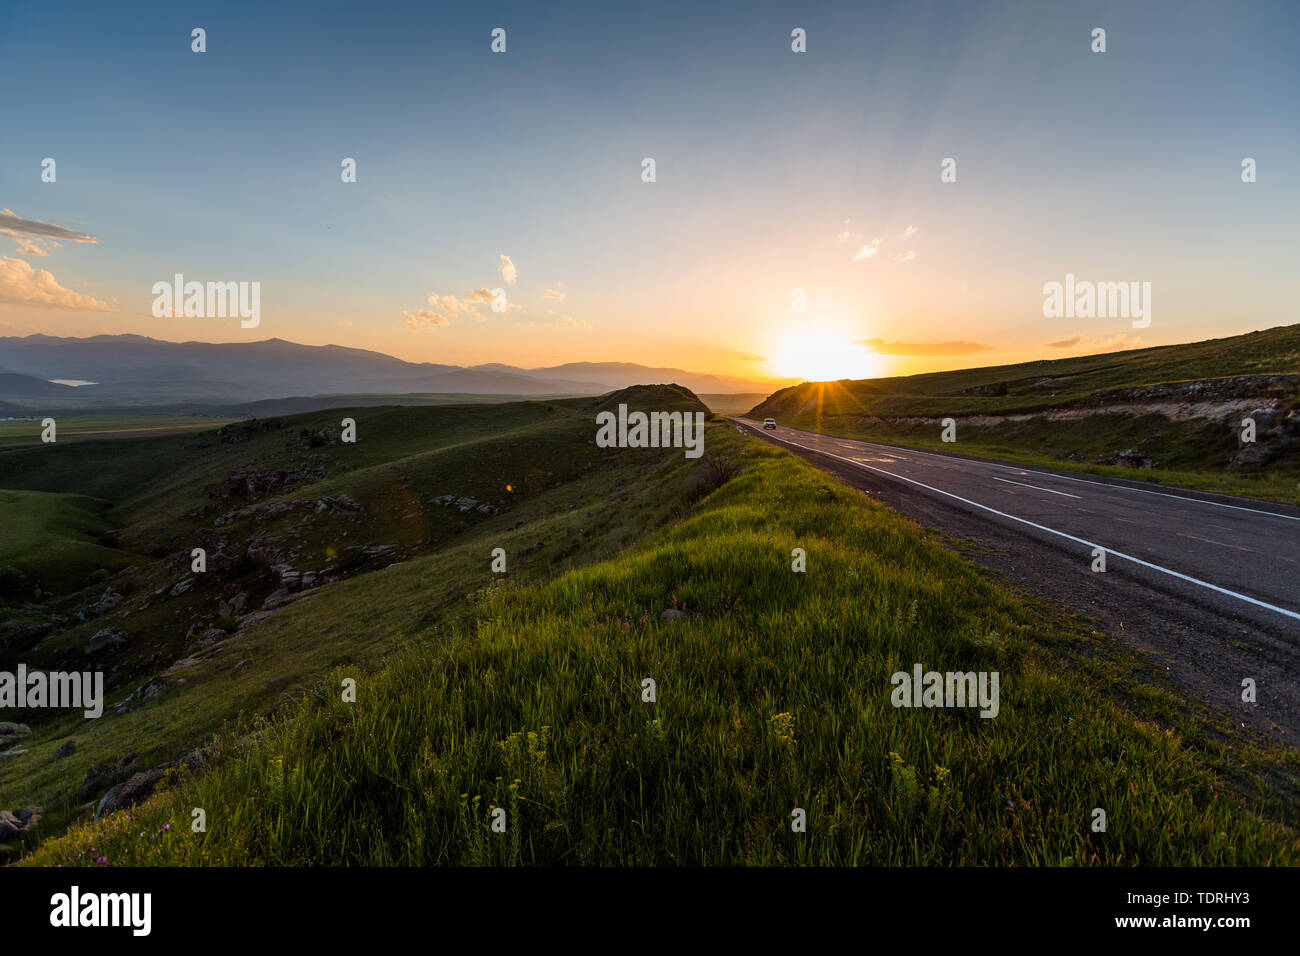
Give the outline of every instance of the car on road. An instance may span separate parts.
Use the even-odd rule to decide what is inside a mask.
[[[772,418],[767,418],[764,420],[763,427],[765,429],[771,429],[775,430],[777,427],[775,420]]]

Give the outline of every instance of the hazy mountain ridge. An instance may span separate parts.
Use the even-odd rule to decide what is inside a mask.
[[[136,335],[100,335],[84,338],[64,338],[38,334],[25,337],[0,337],[0,370],[11,370],[16,377],[1,394],[8,398],[37,399],[69,395],[84,406],[176,404],[190,402],[215,404],[340,394],[390,394],[451,393],[473,395],[596,395],[647,380],[673,380],[699,392],[770,391],[773,384],[670,368],[650,368],[632,363],[573,363],[531,370],[497,363],[468,367],[433,363],[414,363],[374,351],[334,345],[312,346],[274,339],[245,343],[168,342]],[[47,379],[87,380],[98,384],[71,389],[48,385]]]

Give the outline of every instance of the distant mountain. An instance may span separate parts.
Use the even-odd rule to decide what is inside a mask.
[[[770,392],[775,386],[770,382],[759,382],[732,376],[690,372],[678,368],[662,367],[648,367],[633,363],[608,362],[604,363],[576,362],[551,367],[524,369],[525,374],[544,380],[577,379],[600,383],[611,388],[622,388],[634,383],[656,381],[671,381],[682,385],[696,393]],[[778,384],[789,384],[799,380],[792,379]],[[509,366],[491,366],[495,368],[509,368]]]
[[[63,338],[37,334],[25,337],[0,337],[0,369],[16,370],[9,391],[0,391],[4,397],[41,400],[57,399],[60,406],[94,407],[196,403],[209,405],[240,404],[262,400],[346,394],[390,395],[439,393],[530,396],[595,395],[644,381],[675,381],[697,392],[721,393],[771,391],[772,384],[670,368],[652,368],[630,363],[572,363],[548,368],[526,369],[496,363],[470,367],[405,361],[377,352],[333,345],[309,346],[276,339],[247,343],[168,342],[137,335],[100,335],[84,338]],[[47,379],[84,380],[98,383],[74,388],[50,384]]]

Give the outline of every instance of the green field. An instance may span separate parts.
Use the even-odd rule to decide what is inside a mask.
[[[66,475],[113,495],[129,541],[177,530],[178,549],[219,511],[187,519],[228,470],[253,460],[278,469],[321,455],[320,476],[253,505],[346,492],[363,505],[355,520],[323,514],[296,531],[304,557],[329,540],[388,541],[400,527],[420,526],[402,560],[316,588],[170,674],[159,700],[96,722],[63,717],[38,724],[28,755],[0,762],[0,806],[54,807],[44,843],[24,842],[30,864],[195,864],[1106,864],[1294,864],[1300,851],[1300,754],[1267,744],[1173,691],[1162,671],[1066,613],[1014,591],[908,520],[780,450],[718,422],[709,426],[707,458],[690,461],[674,450],[597,450],[592,442],[594,400],[484,407],[358,410],[359,444],[299,447],[293,438],[332,416],[299,416],[233,443],[185,438],[184,466],[147,481],[143,462],[126,453],[118,486],[98,472],[117,443],[81,446]],[[144,804],[97,822],[72,795],[89,766],[140,751],[148,761],[171,759],[210,738],[217,751],[206,770],[174,781]],[[131,634],[133,660],[169,650],[161,667],[188,652],[181,624],[215,610],[220,581],[141,610],[137,604],[170,576],[150,565],[115,577],[128,599],[114,617]],[[1001,673],[1000,714],[988,721],[972,710],[894,709],[889,675],[912,667]],[[496,495],[490,485],[519,474],[518,500],[495,516],[439,515],[425,503],[436,492]],[[690,408],[689,396],[644,390],[609,400]],[[56,481],[57,471],[20,468],[0,454],[0,480]],[[240,545],[268,528],[252,514],[232,524]],[[102,619],[43,643],[42,648],[74,647]],[[507,574],[490,573],[493,547],[511,555]],[[506,809],[506,833],[488,828],[491,807]],[[192,808],[205,808],[207,833],[189,830]],[[791,549],[806,549],[807,572],[791,571]],[[343,678],[357,680],[357,703],[340,699]],[[806,810],[807,833],[791,832],[793,809]],[[1096,807],[1108,812],[1106,833],[1089,828]],[[73,737],[77,753],[57,762],[52,752]],[[643,679],[656,681],[656,702],[642,701]],[[406,497],[397,521],[382,505]]]
[[[228,418],[159,415],[83,414],[55,415],[56,427],[56,441],[83,440],[93,438],[153,437],[181,432],[210,430],[228,422]],[[42,442],[44,415],[36,415],[29,419],[14,421],[0,421],[0,445],[37,444]]]
[[[719,393],[715,394],[699,394],[699,398],[714,414],[730,416],[742,414],[767,397],[765,393]]]
[[[776,392],[748,412],[750,418],[775,417],[780,424],[836,436],[883,442],[1300,504],[1300,356],[1300,324],[1225,339],[1058,360],[883,379],[805,384]],[[1262,404],[1279,408],[1276,423],[1260,426],[1255,456],[1241,458],[1240,419]],[[1105,463],[1128,451],[1151,459],[1152,468]],[[943,442],[941,421],[951,416],[956,424],[956,442]]]
[[[7,594],[28,593],[35,588],[58,591],[69,581],[81,581],[96,573],[121,566],[126,558],[111,542],[103,542],[103,535],[110,529],[104,518],[104,503],[80,495],[0,490],[0,598]]]

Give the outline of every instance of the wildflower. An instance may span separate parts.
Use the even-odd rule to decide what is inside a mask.
[[[777,738],[785,743],[791,744],[795,743],[794,733],[795,719],[793,714],[784,712],[774,715],[771,719],[772,729]]]

